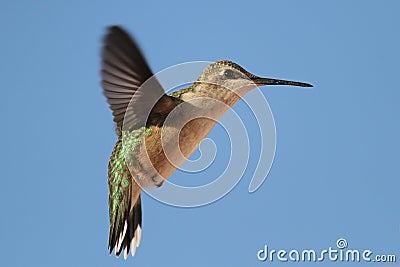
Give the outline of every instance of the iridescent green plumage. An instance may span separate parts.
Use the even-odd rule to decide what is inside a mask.
[[[123,147],[122,143],[122,139],[119,139],[115,145],[109,162],[108,173],[109,196],[109,200],[110,230],[110,238],[109,236],[110,243],[114,243],[117,238],[116,234],[120,231],[124,224],[124,222],[130,207],[130,191],[131,176],[125,160]]]
[[[126,245],[129,249],[131,239],[130,234],[126,235],[123,233],[128,230],[126,229],[130,223],[141,225],[141,220],[130,222],[131,217],[139,216],[141,218],[141,210],[135,209],[131,209],[131,203],[137,201],[132,199],[132,198],[137,196],[132,196],[132,187],[138,186],[133,179],[128,166],[132,166],[136,164],[135,158],[130,156],[143,141],[144,135],[150,132],[143,127],[133,131],[122,131],[122,134],[115,145],[109,162],[108,173],[109,197],[110,231],[109,242],[110,254],[114,244],[116,247],[116,252],[117,256]],[[134,214],[135,212],[140,214]],[[128,224],[125,226],[125,222]]]

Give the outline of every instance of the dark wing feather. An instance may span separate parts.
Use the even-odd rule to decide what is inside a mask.
[[[135,41],[121,27],[114,26],[109,28],[104,40],[104,45],[102,51],[102,68],[101,72],[103,92],[113,112],[114,121],[117,125],[117,128],[122,129],[123,123],[127,130],[143,126],[149,113],[154,105],[164,93],[162,87],[156,78],[152,78],[146,84],[146,89],[141,87],[153,74],[148,65]],[[125,118],[128,114],[130,118]]]

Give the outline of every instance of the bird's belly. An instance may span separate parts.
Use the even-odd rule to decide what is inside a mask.
[[[155,127],[152,130],[151,135],[145,137],[145,140],[140,147],[137,157],[138,161],[138,168],[134,171],[141,181],[139,184],[144,187],[159,186],[182,164],[190,157],[197,148],[201,142],[211,130],[216,123],[212,120],[203,118],[199,118],[191,121],[181,128],[173,126],[165,126],[161,128]]]

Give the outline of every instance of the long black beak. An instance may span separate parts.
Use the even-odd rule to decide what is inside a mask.
[[[306,83],[293,81],[283,80],[268,78],[255,77],[250,79],[258,86],[269,85],[287,85],[291,86],[308,87],[313,87],[313,85]]]

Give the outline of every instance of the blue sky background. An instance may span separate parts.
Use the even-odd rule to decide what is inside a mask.
[[[1,37],[0,48],[0,63],[2,102],[0,109],[2,128],[0,135],[0,157],[1,175],[0,266],[266,266],[272,263],[257,261],[256,252],[266,244],[272,249],[328,249],[341,237],[346,238],[351,249],[369,249],[378,254],[395,254],[400,262],[399,161],[400,141],[399,107],[400,92],[398,82],[400,55],[398,1],[252,1],[232,2],[202,1],[187,3],[173,1],[136,3],[132,1],[3,1],[0,10]],[[101,93],[99,71],[101,41],[106,25],[122,24],[137,38],[154,72],[174,64],[196,60],[234,60],[255,74],[311,82],[316,87],[312,90],[284,87],[262,88],[274,114],[277,130],[277,150],[274,164],[266,181],[256,193],[250,195],[247,190],[251,177],[246,175],[230,194],[213,204],[199,208],[185,209],[168,206],[143,195],[143,239],[136,256],[125,261],[108,256],[107,164],[115,139],[111,113]],[[223,143],[227,136],[221,128],[216,128],[211,134],[216,144]],[[245,116],[251,115],[241,102],[234,108]],[[191,179],[190,175],[175,172],[173,179]],[[323,266],[342,266],[340,262],[323,262]],[[216,165],[227,163],[222,158]],[[366,266],[365,262],[351,266]],[[374,266],[391,265],[369,263]]]

